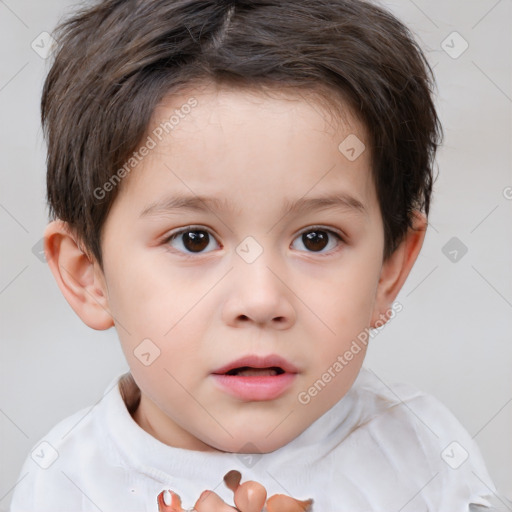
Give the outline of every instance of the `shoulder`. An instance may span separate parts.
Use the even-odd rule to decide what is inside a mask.
[[[437,427],[442,430],[455,431],[459,433],[464,428],[453,414],[443,403],[433,396],[420,390],[411,384],[392,381],[386,381],[370,369],[363,367],[360,372],[351,390],[358,403],[364,404],[360,414],[365,422],[383,417],[398,415],[410,422],[423,421],[425,427]]]
[[[361,415],[360,428],[367,428],[372,429],[374,435],[384,438],[391,438],[397,440],[399,433],[403,435],[398,444],[400,448],[405,442],[416,443],[422,441],[424,447],[438,450],[435,455],[436,463],[443,460],[445,448],[458,450],[452,445],[454,442],[460,445],[460,456],[465,451],[474,456],[474,463],[480,466],[482,461],[476,444],[467,431],[453,413],[437,398],[420,390],[413,385],[395,382],[386,382],[370,369],[363,368],[354,385],[353,391],[358,402],[363,404]],[[451,461],[451,465],[455,465],[455,461]]]
[[[380,453],[387,466],[394,469],[401,479],[406,473],[411,480],[415,478],[419,481],[430,482],[424,493],[443,495],[442,501],[438,502],[439,510],[449,510],[448,502],[451,496],[458,492],[466,497],[469,503],[486,504],[482,496],[496,490],[490,477],[478,447],[470,435],[455,416],[441,401],[409,384],[386,382],[369,369],[363,367],[352,389],[356,403],[361,403],[359,427],[352,434],[359,436]]]
[[[108,409],[121,400],[117,384],[120,377],[115,377],[101,398],[94,404],[80,410],[56,424],[51,430],[34,444],[24,462],[12,497],[11,512],[48,511],[56,512],[69,510],[69,503],[79,504],[85,499],[81,488],[83,479],[94,473],[95,467],[101,467],[103,460],[115,457],[115,453],[109,453],[109,447],[104,438],[104,418]]]

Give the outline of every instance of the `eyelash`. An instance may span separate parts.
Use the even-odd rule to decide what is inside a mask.
[[[171,233],[163,239],[162,243],[167,246],[171,241],[180,236],[180,235],[189,231],[203,231],[208,233],[212,238],[216,239],[212,232],[208,229],[201,226],[189,225]],[[327,227],[313,225],[299,232],[294,239],[295,240],[305,233],[316,231],[322,231],[334,236],[338,241],[339,244],[345,243],[344,237],[339,233],[330,228],[325,228]],[[178,250],[172,249],[172,252],[175,252],[188,259],[207,254],[212,251],[204,252],[185,252]],[[327,257],[339,251],[339,245],[338,247],[325,253],[312,251],[299,251],[302,252],[306,252],[310,254],[314,254],[321,257]]]

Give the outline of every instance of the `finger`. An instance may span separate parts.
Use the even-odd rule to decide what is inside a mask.
[[[158,508],[159,512],[184,512],[181,503],[181,498],[177,494],[172,491],[168,490],[164,490],[159,494],[157,498]]]
[[[201,494],[194,507],[194,512],[232,512],[237,510],[227,504],[215,493],[212,491],[206,490]]]
[[[237,489],[240,483],[241,479],[241,474],[239,471],[235,470],[230,470],[229,472],[225,474],[223,478],[226,486],[234,493]]]
[[[309,510],[314,500],[310,499],[303,501],[297,500],[289,496],[281,494],[275,494],[268,499],[266,505],[268,512],[305,512]]]
[[[237,487],[234,496],[234,501],[237,508],[242,512],[261,512],[265,503],[267,496],[266,489],[260,483],[253,481],[247,481]]]

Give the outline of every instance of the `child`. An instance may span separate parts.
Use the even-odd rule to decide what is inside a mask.
[[[87,325],[98,330],[115,327],[131,372],[114,378],[99,403],[59,423],[33,448],[13,497],[12,511],[168,511],[170,498],[200,512],[261,510],[268,495],[287,494],[314,512],[412,511],[467,512],[471,505],[486,507],[495,489],[473,440],[449,411],[434,398],[405,385],[388,385],[362,366],[371,328],[379,329],[402,310],[396,299],[419,253],[425,236],[433,181],[431,166],[442,134],[431,96],[431,70],[408,30],[388,12],[361,0],[106,0],[81,12],[61,27],[55,61],[45,82],[41,114],[48,142],[48,200],[52,219],[45,232],[45,252],[51,270],[68,303]],[[229,472],[258,483],[266,494],[245,492],[246,504],[232,498],[238,484],[227,487],[222,478]],[[267,501],[265,509],[284,512]]]

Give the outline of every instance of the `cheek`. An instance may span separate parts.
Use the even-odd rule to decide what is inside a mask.
[[[187,279],[187,274],[162,263],[162,255],[155,254],[155,258],[143,253],[132,252],[130,257],[119,258],[113,271],[109,271],[109,305],[113,315],[126,325],[127,329],[135,331],[142,335],[146,332],[161,337],[178,322],[197,299],[199,292],[197,284],[193,280]]]
[[[324,327],[330,336],[334,336],[341,340],[357,335],[359,331],[368,326],[370,322],[378,279],[378,267],[375,262],[365,258],[364,254],[354,252],[336,263],[337,269],[330,268],[324,276],[316,276],[308,281],[302,291],[301,296],[307,297],[306,303],[311,311],[317,315],[325,323]]]
[[[124,261],[110,274],[109,293],[109,305],[116,322],[116,327],[127,362],[133,369],[141,367],[141,361],[136,359],[137,355],[150,352],[149,359],[158,356],[150,366],[152,370],[159,366],[177,374],[183,373],[189,365],[194,363],[201,348],[197,345],[202,338],[201,329],[207,328],[196,321],[199,316],[206,316],[201,310],[203,305],[200,299],[206,291],[199,281],[190,279],[185,272],[181,272],[146,262],[142,265],[137,265],[135,260],[128,265]],[[136,371],[144,373],[145,365]],[[162,378],[169,377],[163,374]]]
[[[126,330],[117,325],[117,331],[125,357],[135,379],[139,386],[147,391],[153,401],[158,401],[158,392],[153,396],[149,390],[165,390],[165,394],[173,396],[176,401],[184,401],[184,408],[188,399],[179,383],[187,387],[205,372],[197,356],[203,353],[202,343],[204,326],[196,321],[198,317],[205,314],[198,303],[198,295],[188,285],[186,293],[182,293],[183,277],[174,279],[172,288],[164,279],[154,279],[153,275],[138,272],[135,279],[130,279],[129,285],[117,288],[116,301],[118,319]]]

